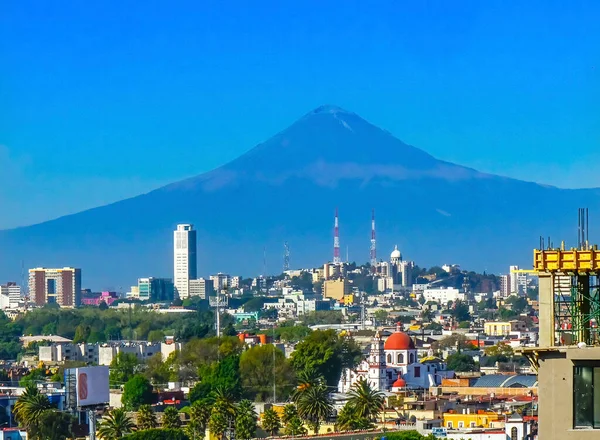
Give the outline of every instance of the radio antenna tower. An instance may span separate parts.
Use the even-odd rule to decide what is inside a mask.
[[[339,231],[338,214],[338,210],[337,207],[335,211],[334,232],[334,248],[333,263],[336,264],[341,264],[340,250]]]
[[[374,273],[377,262],[376,249],[376,236],[375,221],[375,217],[374,208],[372,211],[371,231],[370,254],[370,259],[371,269]]]
[[[289,270],[290,266],[289,267],[290,257],[290,251],[289,246],[287,241],[285,242],[284,243],[284,253],[283,266],[283,270],[284,272]]]

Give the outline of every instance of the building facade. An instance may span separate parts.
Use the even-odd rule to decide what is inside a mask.
[[[210,296],[214,296],[215,294],[214,284],[213,281],[202,278],[197,279],[189,280],[189,285],[190,297],[196,296],[208,300]]]
[[[197,265],[196,232],[191,224],[179,224],[174,232],[174,281],[175,293],[179,298],[184,299],[189,298],[189,279],[197,279]]]
[[[352,388],[354,384],[361,380],[367,380],[372,388],[379,391],[397,391],[408,388],[413,389],[423,389],[439,385],[444,377],[453,377],[453,372],[446,370],[446,366],[443,361],[430,355],[420,360],[417,355],[417,349],[409,335],[398,330],[387,338],[385,342],[378,331],[372,340],[369,356],[354,369],[344,369],[338,387],[339,393],[348,393]]]
[[[349,294],[351,291],[349,282],[343,278],[337,279],[324,281],[323,286],[323,297],[326,298],[333,299],[337,301],[343,301],[344,296]]]
[[[0,286],[0,295],[6,297],[7,301],[7,307],[1,307],[4,308],[17,308],[21,300],[21,287],[14,282],[9,282],[6,284]]]
[[[158,278],[151,277],[147,278],[138,278],[138,298],[143,301],[158,302],[169,302],[174,300],[174,285],[172,280],[168,278]]]
[[[66,267],[61,269],[36,268],[29,270],[29,292],[30,300],[39,306],[55,303],[63,307],[78,307],[81,303],[81,269]]]

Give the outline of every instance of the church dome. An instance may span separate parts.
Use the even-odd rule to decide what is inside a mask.
[[[392,388],[402,388],[406,387],[406,381],[400,377],[393,383]]]
[[[413,341],[407,333],[401,332],[396,332],[389,336],[384,345],[384,350],[411,350],[416,348]]]
[[[394,250],[392,252],[390,256],[391,259],[400,259],[401,257],[401,253],[398,249],[398,246],[396,245]]]

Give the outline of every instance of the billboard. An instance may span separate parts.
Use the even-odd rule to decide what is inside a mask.
[[[84,367],[75,369],[76,385],[76,397],[77,406],[81,407],[93,405],[101,405],[109,402],[109,368],[105,366],[99,366],[95,367]]]

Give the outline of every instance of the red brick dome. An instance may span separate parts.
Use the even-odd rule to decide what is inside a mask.
[[[410,336],[403,332],[396,332],[391,335],[388,338],[385,342],[384,347],[385,350],[410,350],[415,349],[414,343]]]

